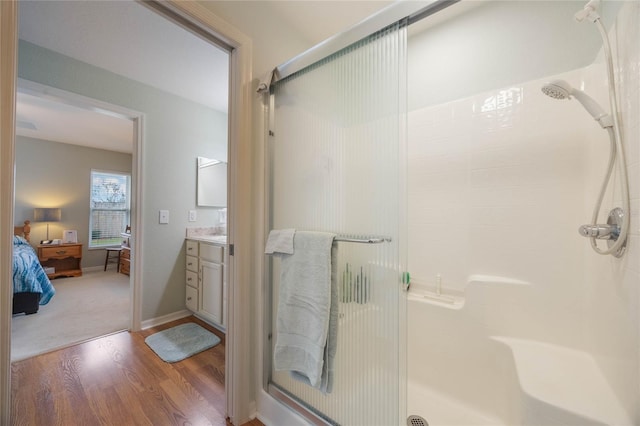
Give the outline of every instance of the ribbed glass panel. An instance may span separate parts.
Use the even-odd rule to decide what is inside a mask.
[[[270,225],[272,229],[294,228],[301,230],[333,232],[345,236],[386,236],[391,240],[381,244],[338,243],[339,311],[338,338],[333,390],[327,395],[291,378],[289,372],[271,370],[271,382],[332,422],[344,425],[395,425],[404,415],[404,406],[400,403],[404,390],[403,371],[404,347],[401,317],[404,313],[401,274],[404,263],[405,188],[406,26],[398,23],[277,84],[274,90],[273,125],[274,137],[270,138]],[[272,338],[270,352],[271,357],[277,334],[276,326],[280,259],[273,257],[271,270]]]

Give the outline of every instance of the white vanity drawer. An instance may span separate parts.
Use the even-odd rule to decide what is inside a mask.
[[[198,241],[186,240],[186,254],[189,255],[198,257]]]
[[[189,286],[196,287],[197,289],[198,285],[198,273],[194,271],[188,270],[186,272],[186,284]]]
[[[198,272],[198,258],[194,256],[187,255],[186,258],[186,269],[189,271]]]
[[[198,308],[198,290],[195,288],[188,285],[186,287],[186,308],[194,312],[197,312]]]
[[[224,247],[218,245],[202,243],[202,241],[199,245],[199,255],[201,259],[213,262],[219,263],[223,263]]]

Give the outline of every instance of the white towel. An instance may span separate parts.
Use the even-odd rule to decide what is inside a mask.
[[[331,302],[328,333],[324,353],[324,361],[321,376],[321,382],[317,388],[323,393],[328,394],[332,391],[334,369],[333,367],[337,346],[337,338],[339,311],[339,305],[337,273],[337,247],[334,243],[331,250]],[[292,370],[292,377],[310,385],[307,377]]]
[[[333,324],[333,337],[328,340],[332,303],[338,292],[332,292],[332,287],[336,287],[335,280],[335,273],[332,269],[332,245],[335,234],[297,231],[294,238],[294,254],[282,256],[281,274],[278,306],[276,343],[274,351],[274,365],[277,370],[291,370],[295,377],[324,392],[330,392],[329,378],[332,374],[331,360],[335,351],[335,324]],[[327,344],[329,340],[333,345],[333,354]],[[335,303],[337,316],[337,298]],[[325,372],[323,381],[323,368]]]
[[[295,229],[283,229],[281,230],[272,230],[268,237],[265,248],[265,254],[281,253],[288,254],[294,254],[294,241]]]

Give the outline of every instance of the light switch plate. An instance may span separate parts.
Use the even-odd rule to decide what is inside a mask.
[[[197,219],[197,211],[195,210],[189,210],[188,219],[189,222],[195,222]]]
[[[169,211],[167,210],[160,210],[159,213],[159,223],[162,224],[168,224],[169,222]]]

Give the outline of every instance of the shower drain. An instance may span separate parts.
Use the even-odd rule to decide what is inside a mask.
[[[415,415],[412,415],[407,418],[407,426],[429,426],[427,421],[423,418],[419,416]]]

